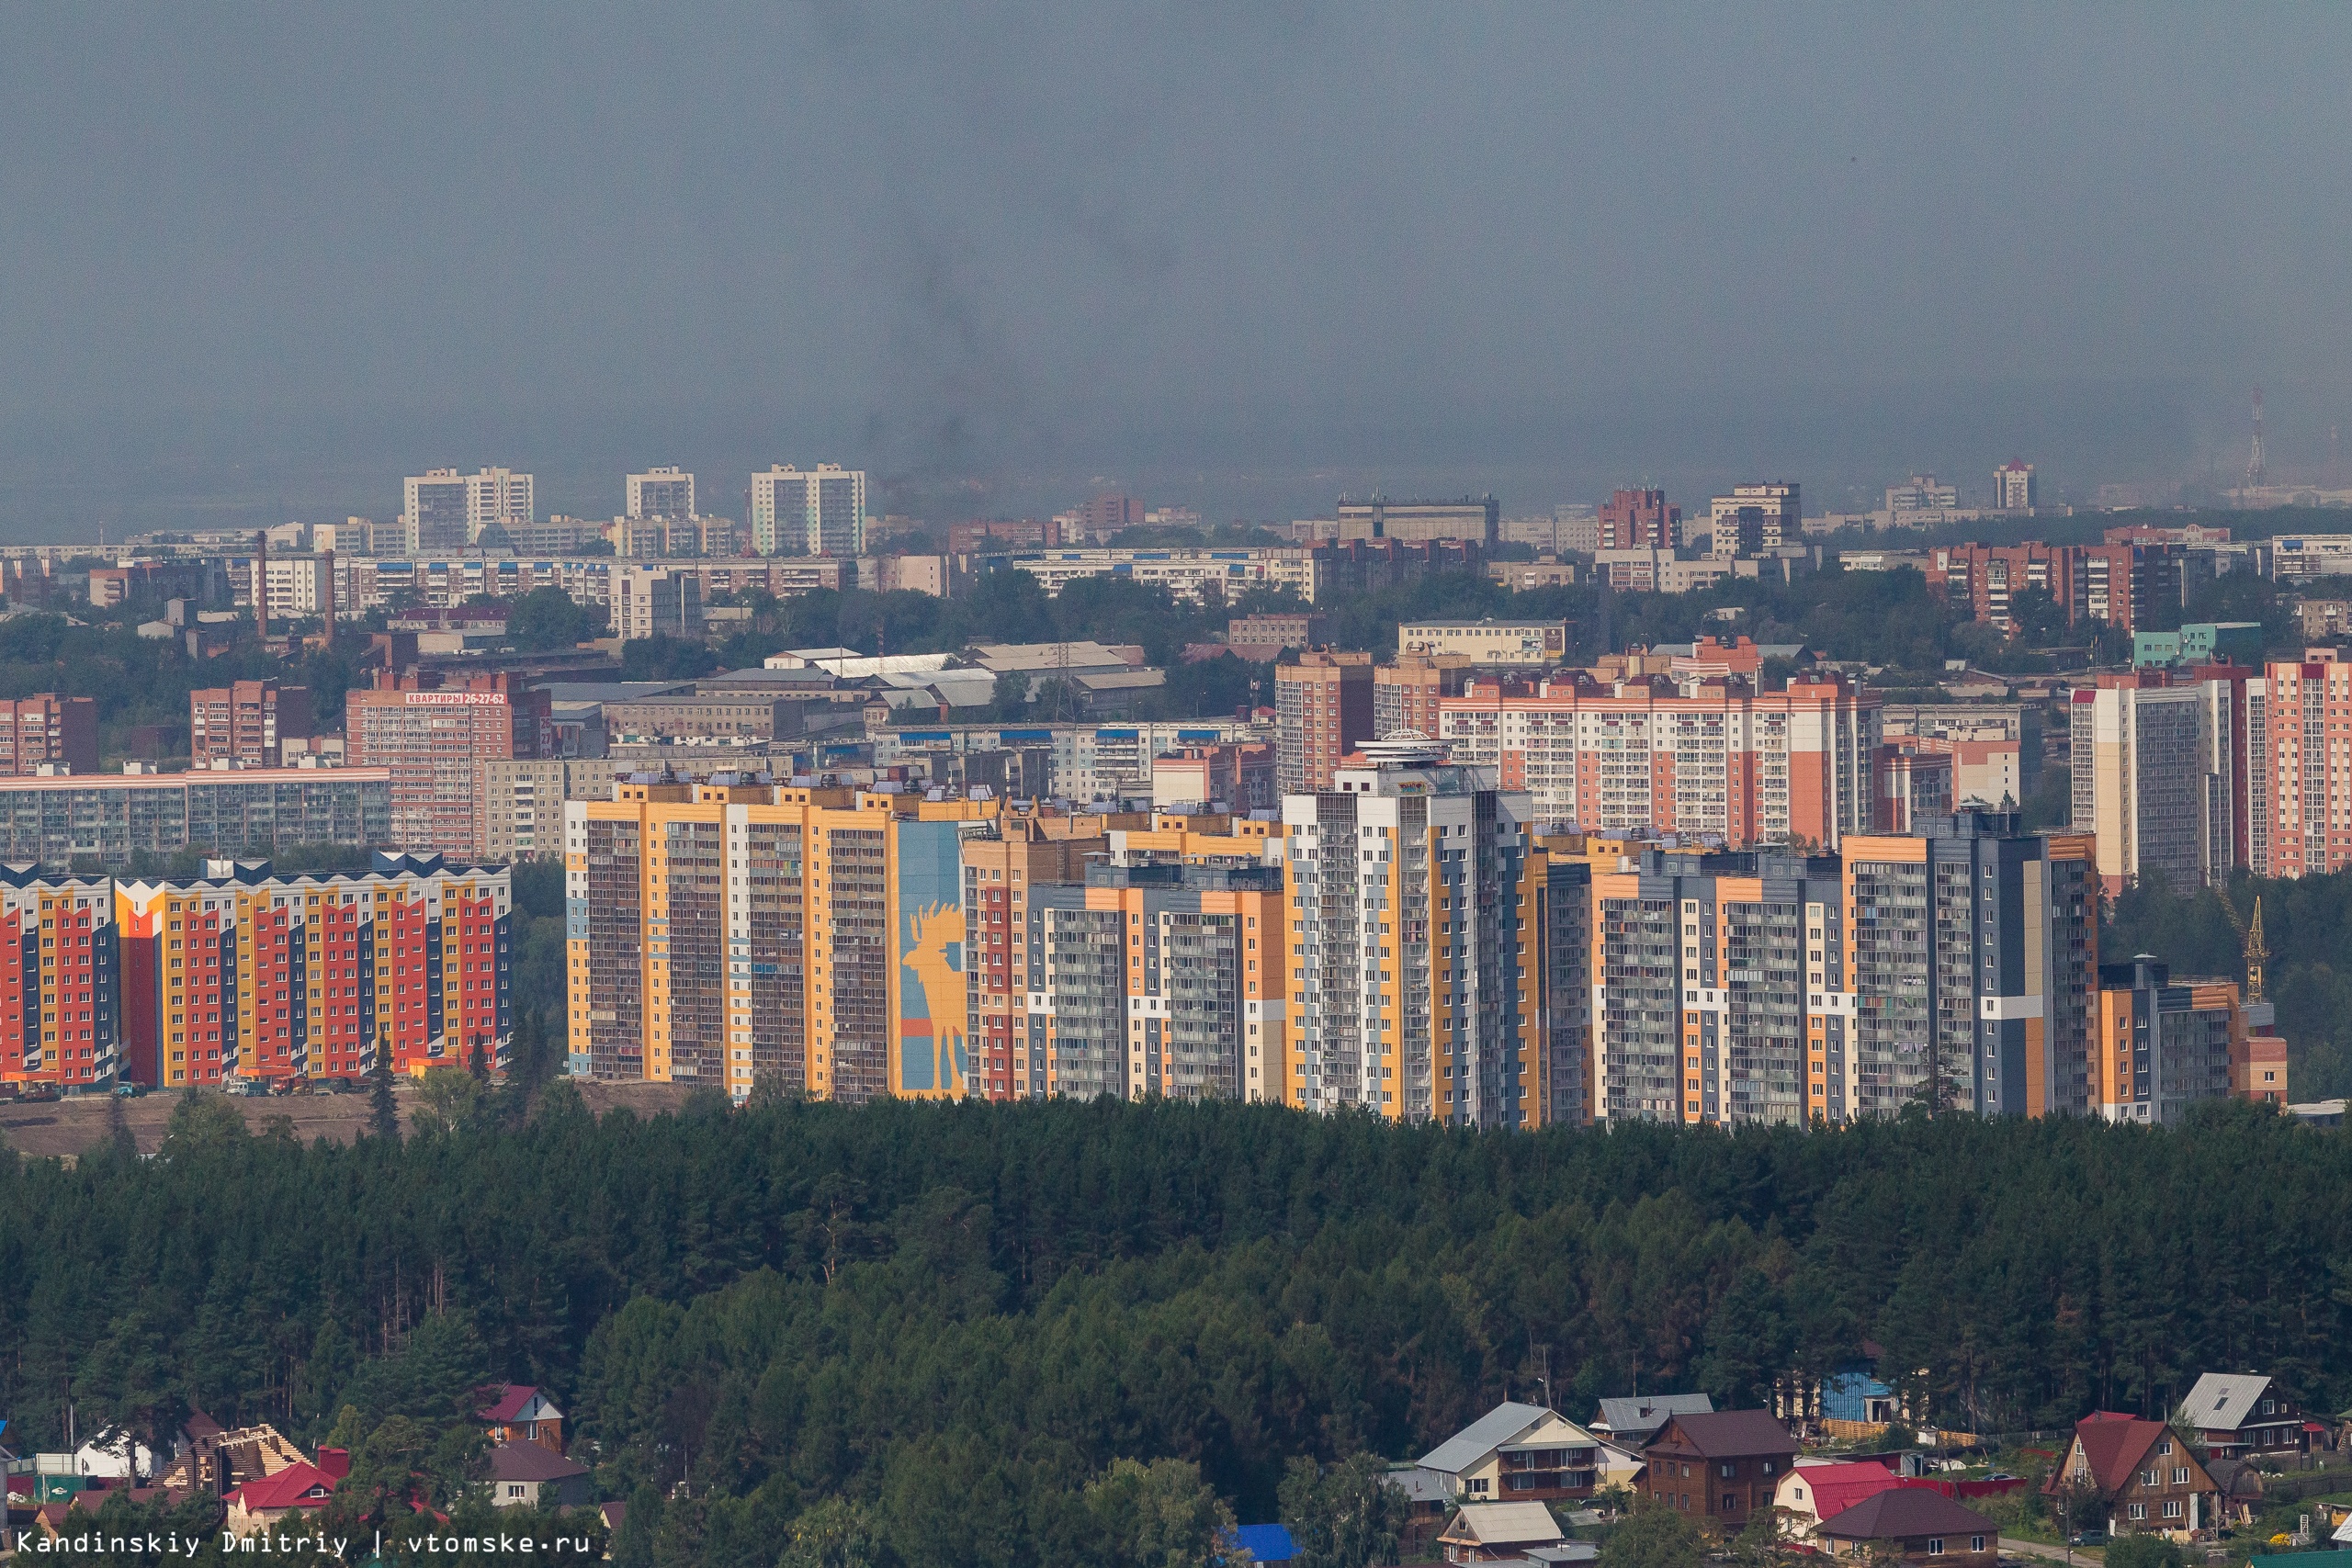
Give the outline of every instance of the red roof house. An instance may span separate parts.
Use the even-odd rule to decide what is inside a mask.
[[[293,1463],[271,1474],[245,1482],[222,1496],[228,1510],[223,1528],[231,1533],[241,1537],[273,1528],[285,1519],[325,1506],[343,1472],[347,1471],[347,1460],[337,1450],[326,1450],[320,1456],[333,1464],[331,1454],[345,1461],[334,1472],[306,1461]]]
[[[535,1442],[560,1455],[565,1450],[561,1412],[540,1390],[529,1385],[501,1384],[480,1392],[485,1402],[478,1413],[492,1443]]]

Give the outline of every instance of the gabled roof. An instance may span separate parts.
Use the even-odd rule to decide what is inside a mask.
[[[1997,1535],[1992,1521],[1932,1490],[1895,1486],[1866,1498],[1819,1526],[1819,1533],[1837,1539],[1868,1540],[1929,1536]]]
[[[247,1481],[225,1495],[249,1513],[285,1508],[323,1506],[335,1486],[337,1480],[307,1461],[297,1461],[271,1474]]]
[[[2132,1473],[2154,1443],[2170,1429],[2163,1423],[2100,1412],[2076,1424],[2075,1441],[2081,1445],[2093,1482],[2100,1492],[2112,1495],[2128,1484]],[[2071,1470],[2068,1454],[2052,1469],[2044,1483],[2044,1492],[2054,1495],[2065,1487]]]
[[[560,1418],[560,1414],[550,1401],[546,1401],[537,1387],[531,1385],[500,1384],[480,1391],[476,1396],[488,1402],[478,1411],[478,1418],[487,1423],[504,1424],[523,1418],[528,1411],[532,1419]],[[537,1400],[543,1407],[534,1412],[529,1408]]]
[[[1783,1481],[1783,1486],[1803,1488],[1805,1494],[1801,1502],[1824,1522],[1873,1495],[1900,1485],[1902,1479],[1878,1463],[1849,1462],[1800,1466],[1788,1473],[1794,1479]]]
[[[1565,1538],[1546,1506],[1539,1502],[1465,1504],[1441,1535],[1443,1540],[1493,1546],[1525,1544],[1550,1544]]]
[[[1543,1406],[1506,1401],[1423,1456],[1419,1462],[1423,1469],[1456,1475],[1499,1447],[1519,1437],[1554,1414]]]
[[[1620,1437],[1644,1438],[1657,1430],[1671,1416],[1707,1413],[1713,1409],[1710,1396],[1702,1393],[1602,1398],[1594,1423],[1596,1428],[1604,1428]]]
[[[1677,1415],[1651,1441],[1650,1448],[1710,1459],[1758,1456],[1794,1455],[1798,1448],[1787,1427],[1769,1412],[1759,1409]]]
[[[2201,1374],[2181,1406],[2182,1418],[2191,1427],[2201,1431],[2237,1431],[2254,1413],[2272,1380],[2266,1375],[2213,1373]]]
[[[491,1479],[497,1482],[545,1482],[561,1480],[588,1473],[587,1468],[537,1443],[526,1441],[508,1441],[493,1446],[488,1460]]]

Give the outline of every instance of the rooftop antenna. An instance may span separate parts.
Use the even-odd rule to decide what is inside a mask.
[[[2251,490],[2264,486],[2267,480],[2263,432],[2263,394],[2258,385],[2253,390],[2252,412],[2252,438],[2250,455],[2245,477],[2245,488]]]

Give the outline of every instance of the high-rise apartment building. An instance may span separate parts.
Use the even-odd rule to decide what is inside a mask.
[[[114,1080],[122,1066],[120,946],[114,885],[106,878],[43,879],[24,868],[0,864],[0,1083],[17,1089],[47,1085],[60,1089],[99,1088]]]
[[[2225,882],[2239,860],[2245,743],[2234,686],[2228,680],[2171,682],[2162,671],[2098,676],[2097,686],[2077,687],[2073,694],[2068,735],[2073,829],[2095,836],[2101,884],[2111,895],[2153,875],[2179,893]]]
[[[614,800],[566,805],[571,1070],[575,1077],[706,1084],[741,1100],[763,1075],[814,1097],[856,1101],[881,1096],[959,1097],[974,1092],[960,840],[967,826],[996,816],[997,802],[924,802],[908,795],[783,786],[721,774],[706,784],[620,781]]]
[[[300,686],[283,686],[274,680],[233,682],[229,687],[195,689],[189,695],[191,765],[201,768],[221,761],[254,767],[275,768],[282,764],[286,741],[308,741],[313,730],[309,690]]]
[[[2127,634],[2144,626],[2158,609],[2182,604],[2188,547],[2176,542],[2116,537],[2130,530],[2115,530],[2103,544],[2077,546],[2030,542],[2015,546],[1972,544],[1934,547],[1926,573],[1930,587],[1941,590],[1952,603],[1969,604],[1975,618],[2007,629],[2013,623],[2010,605],[2017,595],[2028,589],[2043,591],[2069,626],[2096,619]]]
[[[390,842],[406,849],[469,859],[479,855],[485,835],[483,763],[555,756],[555,737],[549,696],[508,672],[470,676],[461,684],[436,689],[387,688],[353,690],[345,697],[345,750],[353,766],[389,769],[390,783]]]
[[[1367,762],[1338,768],[1329,788],[1285,795],[1291,1104],[1311,1110],[1363,1109],[1390,1119],[1505,1127],[1540,1126],[1553,1100],[1544,1078],[1552,1041],[1543,1022],[1539,890],[1547,886],[1544,857],[1531,838],[1525,795],[1496,790],[1489,773],[1448,764],[1433,745],[1374,741],[1366,745]]]
[[[535,517],[535,476],[501,468],[485,468],[469,476],[451,468],[436,468],[404,480],[401,520],[407,552],[413,556],[436,550],[462,550],[480,537],[486,525],[512,521],[529,522]]]
[[[1642,549],[1674,551],[1683,544],[1681,510],[1668,504],[1663,489],[1619,489],[1598,510],[1596,547],[1602,550]]]
[[[2234,980],[2173,980],[2167,965],[2141,953],[2128,962],[2099,965],[2096,1044],[2094,1055],[2095,1112],[2111,1121],[2155,1124],[2178,1124],[2196,1102],[2230,1097],[2250,1057],[2247,1021]]]
[[[43,771],[95,775],[99,766],[96,702],[92,697],[66,697],[51,692],[11,701],[0,698],[0,776],[28,776]]]
[[[2264,678],[2245,683],[2249,855],[2256,874],[2282,877],[2341,870],[2352,863],[2352,666],[2339,662],[2334,649],[2310,649],[2301,660],[2276,660],[2264,666]]]
[[[1473,668],[1473,660],[1465,653],[1402,653],[1393,664],[1378,666],[1374,672],[1374,712],[1372,734],[1378,739],[1404,730],[1433,739],[1440,733],[1440,699],[1462,694]]]
[[[1105,542],[1125,529],[1146,525],[1147,508],[1142,499],[1120,493],[1105,491],[1093,495],[1078,510],[1079,528],[1084,538]]]
[[[864,554],[867,479],[864,470],[846,470],[834,464],[820,464],[810,471],[782,464],[752,477],[750,511],[753,549],[761,555],[820,555],[846,558]]]
[[[127,1077],[159,1088],[362,1077],[381,1065],[395,1074],[418,1077],[435,1066],[502,1070],[509,1059],[512,1033],[512,888],[506,869],[445,864],[439,857],[378,852],[368,874],[276,875],[266,862],[211,862],[201,879],[117,884]]]
[[[482,836],[479,853],[493,864],[560,853],[564,829],[564,805],[571,800],[610,800],[614,780],[642,769],[642,763],[614,758],[553,757],[482,762]]]
[[[970,1091],[991,1100],[1045,1097],[1051,1089],[1044,1024],[1033,1042],[1031,998],[1046,1008],[1041,976],[1032,974],[1032,897],[1047,886],[1084,886],[1089,857],[1107,855],[1112,824],[1144,822],[1141,817],[1011,811],[968,829],[962,848],[967,1015],[973,1045]]]
[[[616,568],[611,577],[613,626],[616,634],[623,642],[662,637],[690,640],[702,637],[704,622],[701,574],[692,570],[633,564]]]
[[[1933,474],[1912,474],[1904,484],[1888,487],[1884,492],[1884,510],[1892,516],[1900,513],[1956,510],[1961,503],[1957,486],[1939,482]]]
[[[1079,879],[1031,886],[1026,917],[1029,1058],[1047,1095],[1283,1100],[1285,959],[1283,878],[1280,829],[1272,823],[1162,818],[1150,830],[1114,830],[1111,853],[1090,860]]]
[[[626,516],[630,519],[684,519],[696,517],[694,475],[673,466],[652,468],[649,472],[628,474],[625,482]]]
[[[2037,487],[2033,466],[2017,458],[1994,470],[1993,482],[1994,507],[1999,511],[2030,512],[2037,506]]]
[[[503,1066],[511,1036],[509,884],[503,870],[443,867],[437,860],[380,854],[368,874],[275,876],[266,861],[211,861],[203,878],[158,882],[41,876],[0,866],[0,1085],[92,1090],[116,1082],[175,1088],[360,1076],[373,1069],[380,1054],[394,1071],[418,1074],[434,1065]]]
[[[1800,485],[1792,483],[1761,483],[1736,486],[1729,495],[1714,497],[1711,504],[1712,558],[1728,560],[1801,543],[1802,539]]]
[[[1845,834],[1868,830],[1872,821],[1879,698],[1839,677],[1792,679],[1781,692],[1759,691],[1745,679],[1645,677],[1604,685],[1573,675],[1522,687],[1484,679],[1440,704],[1440,736],[1458,761],[1494,767],[1504,788],[1527,791],[1538,823],[1614,836],[1640,837],[1666,833],[1716,837],[1732,848],[1782,842],[1834,848]]]
[[[1792,1123],[1891,1115],[1914,1103],[1993,1114],[2085,1113],[2089,1108],[2090,1039],[2097,987],[2097,899],[2086,839],[2023,835],[2013,815],[1966,812],[1926,824],[1921,837],[1849,837],[1840,856],[1643,852],[1627,870],[1594,870],[1590,919],[1594,1118]]]
[[[1277,786],[1284,795],[1327,788],[1340,760],[1373,735],[1374,660],[1370,652],[1309,649],[1293,665],[1278,666],[1275,674],[1277,728]]]

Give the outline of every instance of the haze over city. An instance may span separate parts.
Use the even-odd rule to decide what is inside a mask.
[[[0,71],[6,306],[0,306],[0,539],[390,513],[400,477],[438,463],[534,468],[547,510],[609,516],[625,470],[665,461],[723,476],[820,457],[872,470],[880,506],[932,517],[1047,511],[1110,483],[1227,518],[1321,514],[1339,491],[1500,494],[1508,511],[1595,500],[1639,478],[1694,494],[1758,472],[1801,475],[1818,505],[1856,505],[1913,469],[1977,477],[2017,454],[2038,462],[2052,499],[2226,477],[2245,461],[2250,388],[2266,388],[2272,471],[2324,478],[2346,412],[2352,209],[2343,191],[2352,19],[2335,8],[2114,12],[2029,6],[1433,9],[697,7],[684,13],[582,7],[34,8],[15,15]]]

